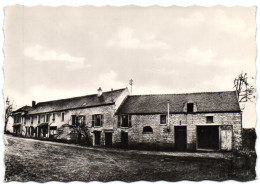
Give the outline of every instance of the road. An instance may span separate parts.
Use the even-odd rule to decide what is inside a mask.
[[[5,177],[6,181],[35,181],[39,182],[54,181],[112,181],[116,180],[127,181],[137,181],[142,180],[153,181],[164,180],[168,181],[191,180],[195,181],[208,179],[215,180],[240,179],[234,173],[231,159],[213,158],[171,156],[171,154],[152,154],[149,152],[127,151],[112,149],[108,150],[104,149],[87,148],[79,146],[28,139],[10,136],[5,135],[8,143],[6,144],[5,153],[6,174]]]

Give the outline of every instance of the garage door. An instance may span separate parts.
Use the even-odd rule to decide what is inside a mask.
[[[203,149],[218,150],[219,148],[219,126],[197,126],[197,145],[198,149]]]

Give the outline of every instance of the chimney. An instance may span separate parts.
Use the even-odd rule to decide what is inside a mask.
[[[36,103],[36,101],[32,101],[32,107],[35,107]]]
[[[98,91],[97,95],[99,98],[102,94],[102,90],[100,86],[97,91]]]

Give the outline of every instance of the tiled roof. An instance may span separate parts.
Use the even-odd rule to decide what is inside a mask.
[[[84,96],[57,100],[37,103],[35,107],[27,113],[30,114],[37,114],[49,112],[59,111],[71,109],[81,108],[85,108],[89,107],[106,105],[113,104],[116,100],[126,88],[122,88],[124,89],[121,89],[105,92],[99,97],[95,94]]]
[[[227,91],[225,92],[212,92],[196,93],[174,94],[147,95],[138,95],[128,96],[118,109],[116,114],[150,114],[167,113],[167,103],[169,102],[170,109],[170,113],[183,113],[183,111],[185,104],[191,102],[195,104],[197,108],[197,112],[240,112],[240,108],[235,91]]]

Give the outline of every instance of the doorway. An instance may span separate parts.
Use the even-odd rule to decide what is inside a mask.
[[[99,131],[95,131],[94,134],[94,141],[95,145],[94,143],[95,146],[100,146],[101,144],[101,132]]]
[[[197,126],[197,148],[200,149],[206,149],[215,150],[219,150],[219,126]]]
[[[121,132],[121,147],[125,149],[128,147],[128,133],[126,132]]]
[[[175,150],[180,151],[185,151],[187,147],[187,133],[186,126],[175,126]]]
[[[112,147],[112,133],[105,133],[105,147]]]

